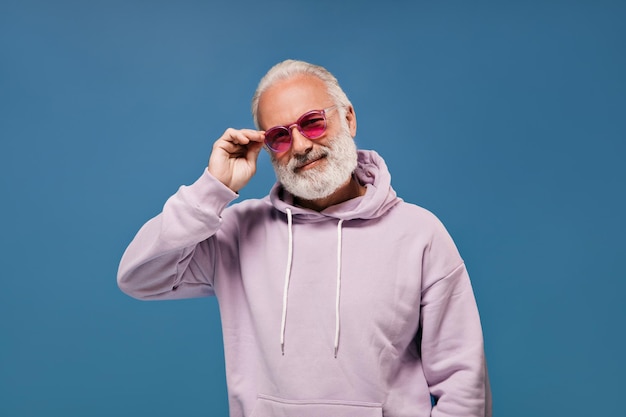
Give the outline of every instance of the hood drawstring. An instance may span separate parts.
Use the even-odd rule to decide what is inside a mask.
[[[283,295],[283,303],[281,323],[281,329],[280,342],[282,355],[284,355],[285,335],[288,295],[292,264],[293,252],[293,246],[292,213],[290,208],[286,208],[288,228],[288,252],[284,286]],[[334,357],[337,357],[339,343],[340,329],[340,303],[341,281],[342,240],[342,226],[344,219],[338,221],[337,230],[337,267],[336,288],[335,311],[335,327],[334,350]]]
[[[334,352],[334,356],[336,359],[337,355],[339,342],[340,328],[340,302],[341,280],[341,271],[342,249],[342,225],[344,220],[342,219],[338,221],[337,254],[337,268],[336,289],[335,318],[335,331]]]
[[[292,261],[293,253],[293,243],[292,220],[292,214],[291,209],[287,208],[286,210],[287,214],[288,228],[288,253],[286,271],[284,286],[283,299],[283,303],[281,325],[281,334],[280,339],[282,355],[284,355],[284,346],[285,332],[286,318],[287,308],[288,290],[291,272]]]

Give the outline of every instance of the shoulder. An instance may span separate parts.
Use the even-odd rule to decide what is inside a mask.
[[[421,206],[403,201],[402,201],[391,210],[390,215],[396,218],[397,221],[401,221],[406,227],[417,227],[423,230],[439,231],[446,229],[440,219],[431,211]]]

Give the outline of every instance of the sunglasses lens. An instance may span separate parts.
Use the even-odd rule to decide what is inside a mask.
[[[291,137],[288,130],[283,127],[277,127],[269,130],[265,132],[265,142],[269,148],[275,152],[283,152],[288,150],[290,146],[291,142]]]
[[[325,131],[326,127],[326,123],[325,118],[323,113],[319,112],[311,112],[311,113],[304,115],[299,122],[299,129],[303,135],[310,139],[314,139],[320,137]]]
[[[277,126],[270,129],[265,132],[265,143],[271,150],[277,153],[284,152],[290,148],[292,139],[290,129],[297,125],[300,133],[310,139],[316,139],[322,136],[326,129],[326,120],[323,111],[312,111],[302,116],[294,125],[288,126]]]

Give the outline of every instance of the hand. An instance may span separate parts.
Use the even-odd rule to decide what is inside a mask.
[[[208,169],[211,174],[225,185],[235,192],[239,192],[249,181],[255,173],[256,169],[258,156],[263,146],[264,136],[264,132],[248,129],[237,130],[229,127],[224,133],[214,144],[208,165]]]

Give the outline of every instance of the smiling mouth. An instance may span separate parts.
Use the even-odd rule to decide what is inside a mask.
[[[319,162],[326,158],[326,154],[323,154],[311,159],[298,163],[294,169],[294,172],[298,173],[296,172],[304,171],[311,168],[315,167]]]

